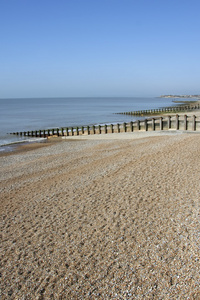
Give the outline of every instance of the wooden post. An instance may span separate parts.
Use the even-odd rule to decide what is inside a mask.
[[[155,131],[155,120],[156,119],[152,118],[152,130]]]
[[[90,128],[91,127],[87,126],[87,132],[89,136],[90,134]]]
[[[184,115],[184,130],[187,130],[187,115]]]
[[[144,122],[144,130],[147,131],[148,130],[147,127],[147,119],[145,119]]]
[[[69,136],[69,131],[67,126],[66,129],[66,136]]]
[[[193,115],[192,129],[194,131],[196,131],[196,117],[197,116]]]
[[[177,113],[176,118],[176,130],[179,130],[179,115]]]
[[[81,129],[81,134],[84,134],[84,126],[82,126]]]
[[[41,130],[39,130],[39,137],[41,137]]]
[[[163,130],[163,117],[160,117],[160,130]]]
[[[79,134],[79,127],[76,127],[76,133],[78,137]]]
[[[110,125],[111,129],[111,133],[114,133],[113,126],[113,124]]]
[[[59,128],[56,129],[57,135],[58,137],[59,135]]]
[[[73,132],[74,128],[72,126],[71,128],[71,136],[75,135],[74,134],[74,130]]]
[[[92,126],[93,134],[95,134],[95,126],[94,125]]]
[[[101,125],[98,125],[99,134],[101,134]]]
[[[120,125],[121,124],[117,123],[117,132],[120,133]]]
[[[31,135],[33,138],[34,134],[33,131],[31,131]]]
[[[35,132],[35,137],[37,137],[37,129]]]
[[[61,135],[64,136],[64,128],[61,128]]]
[[[107,125],[105,123],[105,134],[107,134]]]
[[[47,136],[45,134],[45,128],[43,131],[43,137]]]
[[[137,129],[140,130],[140,120],[137,120]]]
[[[171,129],[171,116],[168,116],[168,129]]]
[[[123,126],[124,131],[125,133],[127,128],[126,127],[126,123],[124,121]]]
[[[52,129],[52,136],[54,136],[54,129]]]
[[[133,132],[133,122],[131,120],[130,125],[130,131]]]

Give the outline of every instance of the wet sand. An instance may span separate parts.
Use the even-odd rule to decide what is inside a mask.
[[[120,133],[120,139],[116,139],[111,134],[109,139],[93,139],[91,135],[87,140],[65,140],[40,146],[34,145],[25,148],[21,147],[11,155],[0,156],[1,238],[1,299],[199,299],[200,243],[199,235],[200,229],[200,134],[180,133],[162,133],[150,136],[150,133],[142,133],[137,137],[132,134]]]

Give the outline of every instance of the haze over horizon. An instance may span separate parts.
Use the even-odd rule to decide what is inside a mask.
[[[200,28],[200,20],[199,16],[200,4],[199,0],[183,1],[133,0],[95,0],[82,0],[64,1],[47,0],[39,1],[12,0],[6,1],[0,0],[0,10],[1,14],[0,23],[0,38],[1,42],[0,53],[0,98],[69,97],[115,97],[151,97],[163,94],[200,94],[199,86],[200,82],[200,40],[199,36]]]

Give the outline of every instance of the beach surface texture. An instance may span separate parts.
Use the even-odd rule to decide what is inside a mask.
[[[200,133],[180,132],[122,133],[117,135],[103,135],[98,139],[93,136],[83,139],[73,139],[23,147],[18,151],[0,157],[0,182],[1,242],[1,299],[180,299],[200,299],[200,218]]]

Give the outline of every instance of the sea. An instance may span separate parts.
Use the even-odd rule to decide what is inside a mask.
[[[155,109],[163,107],[175,105],[172,98],[166,98],[154,97],[150,98],[138,97],[129,97],[89,98],[85,97],[81,98],[67,98],[27,98],[5,99],[0,99],[0,152],[11,149],[10,145],[17,143],[38,141],[39,139],[17,136],[10,133],[14,132],[38,130],[73,126],[77,126],[103,124],[111,124],[134,121],[136,117],[117,113],[131,111],[151,109]]]

